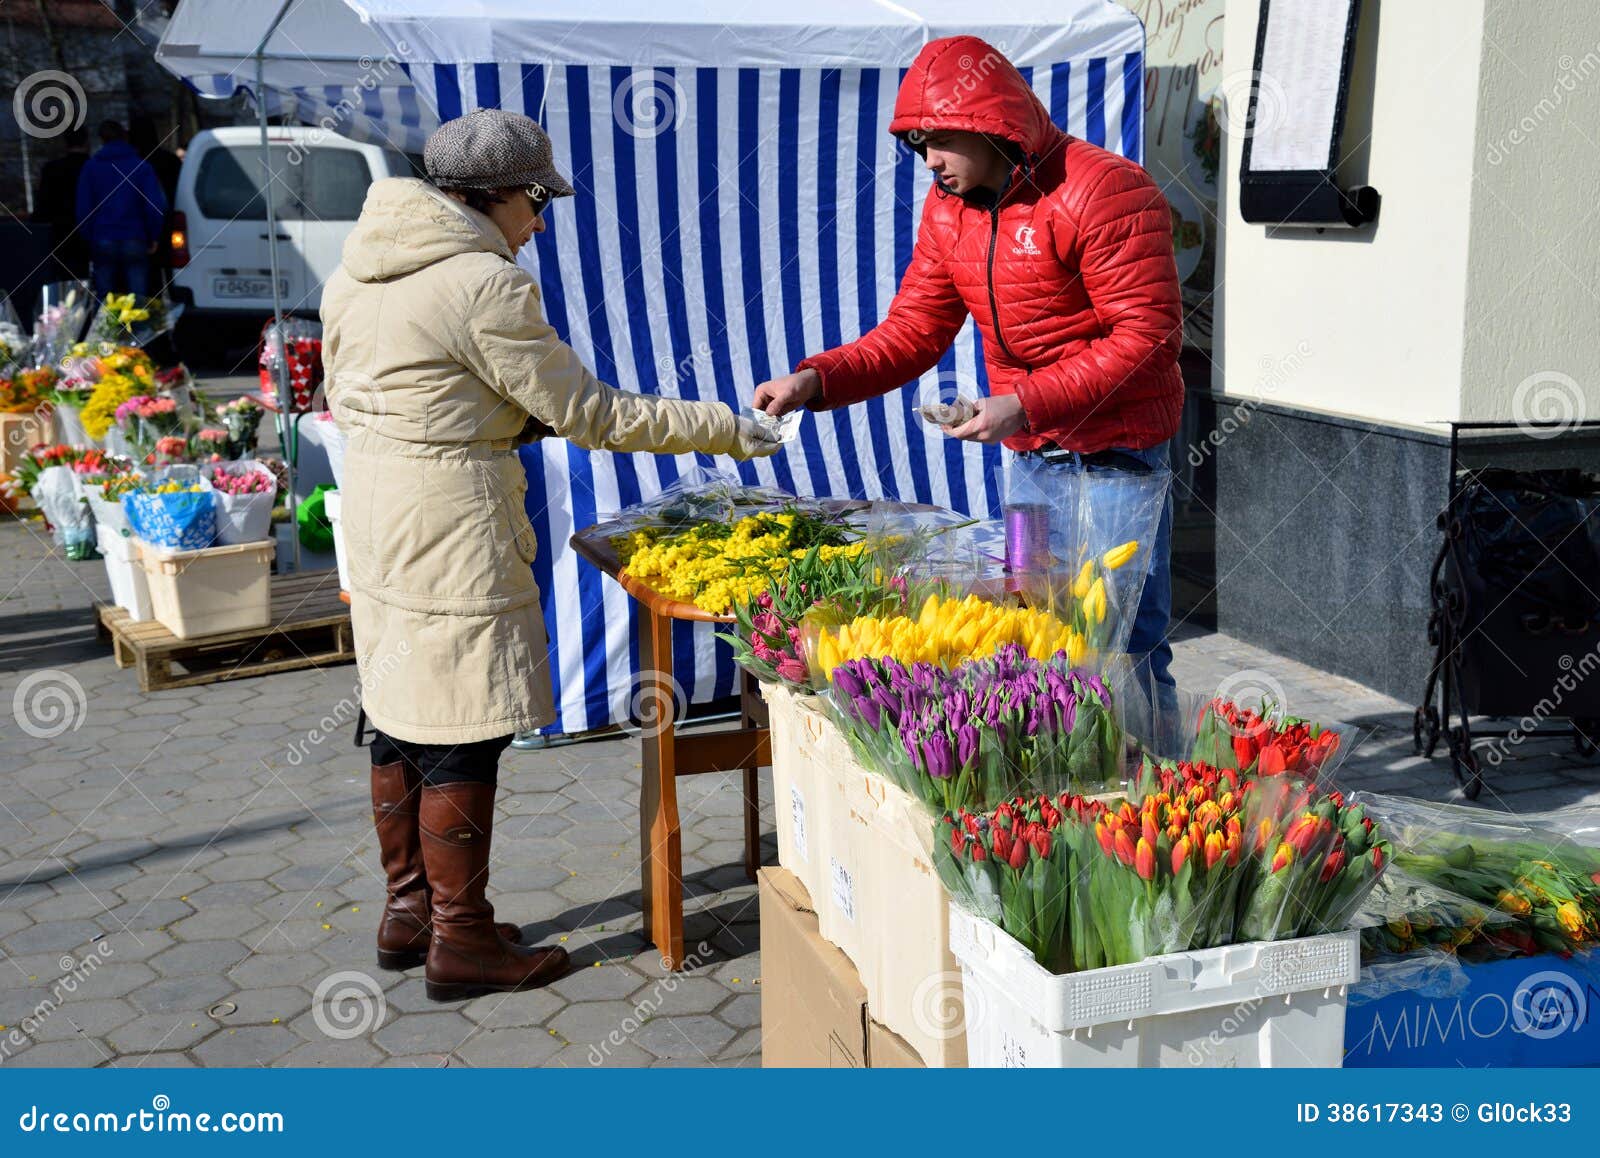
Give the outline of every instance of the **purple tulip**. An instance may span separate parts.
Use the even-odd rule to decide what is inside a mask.
[[[970,765],[977,755],[979,747],[979,734],[977,729],[966,723],[961,723],[956,730],[956,756],[959,765],[964,768]]]
[[[928,775],[935,779],[948,779],[953,773],[952,760],[948,739],[939,733],[929,734],[921,746]]]

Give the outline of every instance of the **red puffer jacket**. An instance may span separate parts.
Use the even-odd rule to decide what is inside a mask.
[[[824,386],[815,407],[824,410],[879,395],[914,380],[936,364],[970,311],[981,332],[991,392],[1019,395],[1030,430],[1004,443],[1016,451],[1051,443],[1084,453],[1114,447],[1148,448],[1176,432],[1184,396],[1178,363],[1183,313],[1167,202],[1142,166],[1060,131],[1015,68],[987,43],[974,37],[953,37],[927,43],[900,85],[890,132],[967,130],[1015,141],[1024,155],[997,207],[974,205],[936,184],[927,197],[912,259],[884,320],[859,340],[808,358],[796,367],[816,369]]]

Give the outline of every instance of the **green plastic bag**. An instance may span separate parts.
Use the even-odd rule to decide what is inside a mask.
[[[324,484],[317,486],[310,496],[297,507],[296,516],[300,545],[306,550],[321,553],[333,552],[334,546],[332,527],[325,510],[325,493],[336,488],[330,485]]]

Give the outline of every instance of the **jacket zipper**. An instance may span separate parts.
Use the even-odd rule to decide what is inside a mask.
[[[991,221],[991,235],[987,263],[987,287],[992,320],[997,343],[1007,358],[1021,365],[1025,373],[1031,373],[1031,366],[1017,358],[1012,352],[1004,338],[999,315],[994,283],[994,261],[997,245],[999,204],[990,209]]]

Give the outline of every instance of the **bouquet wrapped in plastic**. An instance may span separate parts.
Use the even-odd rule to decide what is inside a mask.
[[[260,541],[269,538],[271,531],[271,517],[277,494],[277,480],[270,469],[251,459],[212,466],[208,479],[213,492],[216,509],[218,540],[223,545]]]
[[[841,514],[776,491],[734,489],[712,480],[702,487],[689,479],[647,503],[603,521],[614,550],[628,575],[660,593],[716,615],[727,615],[739,604],[749,604],[787,576],[790,567],[816,549],[816,560],[828,561],[861,553],[861,535]]]
[[[95,558],[95,521],[86,501],[83,488],[78,475],[70,465],[55,465],[43,469],[32,489],[32,496],[51,526],[55,542],[62,550],[66,558],[76,561]]]
[[[104,298],[91,326],[90,337],[93,341],[122,345],[146,346],[156,338],[172,329],[182,311],[182,305],[170,306],[160,295],[141,299],[132,293],[124,294],[109,294]]]
[[[40,306],[33,328],[31,357],[35,366],[53,366],[59,364],[82,338],[88,322],[93,299],[87,283],[80,281],[65,281],[43,285],[40,289]]]
[[[1302,785],[1283,792],[1289,781],[1242,778],[1235,771],[1175,763],[1147,773],[1145,783],[1156,790],[1112,804],[1071,794],[1014,799],[989,812],[951,811],[937,821],[934,840],[936,868],[954,897],[1023,942],[1047,968],[1060,972],[1131,963],[1155,955],[1254,940],[1278,940],[1337,931],[1350,925],[1387,864],[1387,846],[1363,812],[1336,794],[1320,795]]]
[[[177,466],[159,472],[153,480],[123,495],[123,506],[134,533],[147,544],[169,550],[193,550],[213,546],[217,538],[217,521],[212,488],[194,466]]]
[[[1595,826],[1600,809],[1582,805],[1550,812],[1512,815],[1379,794],[1358,793],[1357,797],[1391,834],[1400,881],[1409,887],[1392,889],[1363,940],[1371,953],[1403,953],[1439,947],[1473,959],[1573,952],[1600,945],[1600,832]]]
[[[1144,750],[1155,759],[1191,761],[1263,776],[1288,775],[1312,781],[1326,778],[1354,748],[1358,730],[1345,723],[1316,721],[1288,715],[1274,699],[1265,695],[1251,702],[1177,688],[1149,707],[1146,716],[1130,724]]]
[[[1025,474],[1014,479],[1005,509],[1006,569],[1032,605],[1050,610],[1083,632],[1092,653],[1125,653],[1148,570],[1149,559],[1171,483],[1170,471],[1136,474],[1120,471],[1049,470],[1046,474]]]
[[[1063,651],[1039,660],[1016,644],[1003,644],[988,656],[945,667],[925,659],[906,664],[894,658],[847,660],[832,671],[831,703],[840,726],[860,761],[935,810],[982,809],[1022,793],[1054,793],[1069,789],[1099,790],[1118,785],[1124,770],[1125,746],[1113,710],[1113,696],[1101,677],[1074,669]]]

